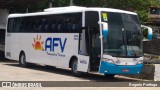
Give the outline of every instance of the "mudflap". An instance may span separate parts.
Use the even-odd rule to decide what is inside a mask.
[[[78,56],[78,65],[77,70],[83,72],[88,72],[89,64],[89,56],[79,55]]]

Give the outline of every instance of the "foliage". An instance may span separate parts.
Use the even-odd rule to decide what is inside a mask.
[[[105,7],[107,4],[108,0],[74,0],[74,5],[82,6],[93,7]]]
[[[70,1],[68,0],[50,0],[52,3],[54,8],[55,7],[63,7],[61,6],[65,7],[63,6],[69,6],[70,5]]]
[[[112,0],[108,1],[109,8],[110,7],[119,9],[128,10],[133,10],[138,13],[139,16],[142,22],[147,22],[148,20],[148,15],[149,7],[152,6],[156,6],[156,7],[160,6],[160,2],[156,0]]]
[[[150,6],[154,6],[159,7],[160,5],[160,0],[73,0],[74,5],[80,6],[93,7],[106,7],[120,9],[127,10],[131,10],[137,12],[139,16],[141,21],[143,22],[147,22],[148,20],[148,11]],[[19,7],[14,7],[10,10],[13,12],[21,12],[26,10],[27,7],[29,11],[29,12],[33,12],[42,10],[49,7],[49,3],[50,1],[53,5],[53,7],[57,7],[68,6],[70,5],[70,0],[41,0],[41,1],[35,4],[36,3],[25,5],[27,6],[21,6],[21,8]],[[16,10],[18,11],[13,11]]]

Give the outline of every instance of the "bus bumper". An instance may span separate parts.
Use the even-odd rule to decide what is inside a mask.
[[[143,64],[131,65],[117,65],[103,61],[101,61],[99,72],[99,73],[104,74],[140,74],[143,66]]]

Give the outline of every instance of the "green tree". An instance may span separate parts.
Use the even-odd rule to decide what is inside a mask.
[[[148,15],[149,7],[152,6],[160,7],[160,0],[73,0],[73,5],[89,7],[106,7],[119,9],[128,10],[132,10],[137,13],[138,13],[139,16],[141,21],[143,22],[147,22],[148,20]],[[32,5],[32,3],[25,6],[20,6],[11,8],[11,11],[14,12],[25,12],[26,10],[27,7],[30,13],[31,12],[41,11],[49,7],[49,3],[51,2],[53,6],[54,7],[58,7],[69,6],[70,4],[70,0],[41,0],[41,1],[35,4],[34,2]]]
[[[147,22],[148,20],[148,15],[149,7],[152,6],[158,6],[156,7],[160,6],[160,2],[156,0],[108,0],[108,7],[113,8],[121,9],[126,10],[133,10],[138,13],[139,16],[142,22]]]
[[[74,5],[82,6],[91,7],[105,7],[107,5],[107,1],[109,0],[75,0],[73,1]]]

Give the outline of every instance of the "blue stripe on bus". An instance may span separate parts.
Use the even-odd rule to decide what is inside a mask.
[[[102,33],[103,37],[107,37],[108,33],[108,30],[102,30]]]
[[[106,74],[140,74],[143,66],[143,64],[131,65],[117,65],[110,63],[104,62],[106,61],[101,61],[101,65],[100,68],[99,73]],[[124,70],[129,70],[126,72],[122,70]]]
[[[148,34],[148,36],[147,36],[149,40],[152,40],[153,35],[152,34]]]

